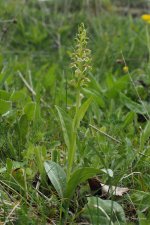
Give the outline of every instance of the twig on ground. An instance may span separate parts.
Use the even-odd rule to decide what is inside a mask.
[[[96,127],[90,124],[89,125],[89,126],[98,131],[105,136],[114,141],[120,144],[122,144],[122,142],[111,136],[103,131],[102,131]]]

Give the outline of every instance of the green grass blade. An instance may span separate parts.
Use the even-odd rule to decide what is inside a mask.
[[[145,129],[144,129],[142,134],[141,135],[141,148],[143,148],[146,141],[149,139],[150,135],[150,121],[148,121],[145,127]]]
[[[122,127],[123,129],[127,127],[127,126],[133,122],[135,115],[135,113],[131,111],[132,112],[129,112],[126,116],[122,125]]]
[[[71,126],[71,118],[69,118],[69,115],[63,110],[59,107],[57,106],[55,106],[57,110],[59,117],[62,129],[65,142],[66,145],[69,150],[70,142],[70,137],[68,132],[68,128],[70,133],[70,131],[69,127]]]
[[[41,181],[44,182],[46,181],[46,175],[43,163],[45,156],[46,151],[45,147],[41,146],[36,146],[34,149],[35,158],[37,166],[41,176]]]

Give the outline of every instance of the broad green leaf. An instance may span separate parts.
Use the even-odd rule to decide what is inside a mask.
[[[114,225],[120,224],[121,225],[126,224],[126,221],[124,212],[121,206],[116,202],[109,200],[102,200],[101,198],[95,197],[88,197],[88,202],[84,209],[84,216],[87,217],[92,225]]]
[[[140,104],[133,101],[129,98],[123,94],[121,92],[120,94],[120,98],[122,102],[123,106],[124,105],[133,112],[142,114],[146,114],[147,113],[145,107],[144,109],[143,105]]]
[[[131,197],[132,202],[134,202],[135,206],[138,206],[138,210],[143,211],[146,209],[148,209],[150,212],[150,193],[149,191],[145,192],[147,191],[134,190],[132,194],[131,192],[130,198]]]
[[[6,92],[8,91],[0,90],[0,99],[8,101],[10,97],[10,93]]]
[[[139,211],[137,211],[139,221],[139,225],[148,225],[150,223],[150,219],[146,218],[146,216],[144,215],[145,214]]]
[[[0,99],[0,115],[4,114],[11,110],[12,106],[12,102],[11,101],[7,101]]]
[[[99,170],[94,168],[84,167],[85,168],[81,168],[75,171],[71,176],[68,182],[67,183],[65,194],[65,198],[66,198],[70,199],[73,195],[76,189],[77,185],[78,185],[82,182],[83,182],[89,178],[92,178],[90,177],[94,176],[99,173]]]
[[[59,107],[57,106],[55,106],[57,110],[59,117],[63,133],[65,143],[68,149],[69,149],[70,143],[70,136],[69,132],[71,131],[71,119],[67,113]]]
[[[26,138],[28,131],[28,122],[26,114],[23,114],[20,119],[19,122],[19,131],[20,137],[22,140],[23,141],[27,140],[26,139]]]
[[[13,92],[10,98],[10,100],[12,100],[14,102],[20,102],[18,101],[23,102],[24,102],[26,97],[26,94],[24,90],[21,90]]]
[[[114,90],[115,88],[119,93],[122,89],[123,90],[126,88],[130,81],[129,82],[130,79],[128,75],[129,74],[122,76],[119,78],[117,78],[113,86],[114,86]]]
[[[94,101],[96,101],[99,106],[103,108],[105,107],[105,103],[102,97],[102,96],[101,92],[99,92],[93,89],[91,90],[84,88],[83,89],[83,93],[84,93],[88,96],[93,96]]]
[[[129,76],[127,75],[124,76],[117,79],[117,81],[111,74],[109,77],[108,75],[107,82],[107,83],[109,87],[106,93],[107,97],[110,98],[117,96],[118,94],[119,93],[126,88],[129,82]]]
[[[77,113],[74,119],[74,123],[77,129],[79,127],[80,123],[84,116],[89,106],[93,99],[93,97],[88,98],[83,104],[82,104]]]
[[[143,148],[146,141],[149,139],[150,135],[150,121],[148,121],[146,125],[144,130],[143,131],[141,135],[141,148]]]
[[[35,119],[36,112],[36,108],[37,106],[35,102],[30,102],[26,104],[24,108],[24,112],[27,116],[28,120],[31,121]]]
[[[57,192],[60,197],[63,197],[64,196],[64,192],[66,185],[66,175],[64,171],[60,165],[52,161],[45,161],[44,164],[45,169],[48,176],[50,180]]]

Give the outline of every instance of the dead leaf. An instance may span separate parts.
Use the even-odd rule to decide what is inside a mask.
[[[114,195],[115,196],[122,196],[128,192],[130,190],[127,188],[119,187],[106,185],[101,183],[102,189],[102,193],[103,195],[110,194]]]
[[[97,177],[93,177],[93,178],[88,179],[88,181],[92,194],[95,195],[105,196],[111,194],[115,196],[122,196],[128,192],[129,190],[129,189],[125,187],[126,188],[121,187],[111,186],[103,184]]]

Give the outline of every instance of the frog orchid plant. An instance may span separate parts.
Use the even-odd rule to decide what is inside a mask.
[[[61,108],[57,106],[56,107],[59,117],[62,129],[64,139],[67,150],[67,167],[63,168],[57,163],[53,161],[46,161],[44,164],[45,169],[48,176],[56,190],[59,196],[63,200],[63,207],[65,204],[65,209],[68,209],[70,200],[74,194],[78,184],[99,173],[99,169],[90,167],[82,167],[75,170],[73,169],[76,161],[77,145],[78,130],[80,129],[80,123],[85,115],[92,101],[92,96],[83,102],[80,96],[82,91],[82,87],[88,84],[90,80],[87,76],[90,69],[91,71],[91,66],[90,64],[91,60],[90,51],[87,47],[87,43],[88,39],[86,30],[83,23],[78,27],[78,33],[76,37],[76,45],[74,51],[71,56],[72,61],[71,66],[74,72],[73,80],[71,81],[75,88],[76,94],[76,101],[75,105],[76,109],[72,118],[68,115],[70,114],[66,112]]]

